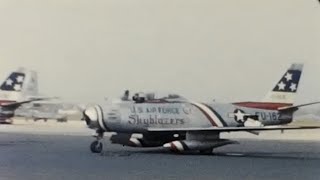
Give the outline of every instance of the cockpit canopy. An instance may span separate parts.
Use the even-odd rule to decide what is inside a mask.
[[[129,92],[127,91],[126,91],[122,99],[123,100],[132,100],[138,103],[149,102],[174,101],[186,101],[186,98],[183,97],[177,94],[172,93],[168,93],[150,92],[142,92],[134,93],[131,99],[129,96]]]
[[[149,93],[145,93],[146,100],[160,100],[158,99],[167,100],[171,100],[176,99],[174,100],[181,99],[185,99],[185,98],[177,94],[169,93],[163,93],[147,92]]]

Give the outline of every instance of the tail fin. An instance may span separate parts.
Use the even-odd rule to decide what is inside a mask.
[[[0,100],[11,101],[20,101],[24,99],[28,96],[33,96],[38,94],[38,90],[37,73],[34,71],[28,70],[23,68],[19,68],[18,70],[11,73],[1,85],[0,88]]]
[[[282,77],[278,83],[276,85],[271,92],[269,92],[265,98],[264,97],[263,102],[282,103],[289,104],[293,104],[298,88],[303,68],[303,64],[292,64],[291,66]]]
[[[25,74],[26,76],[24,84],[22,91],[22,92],[25,97],[32,96],[37,96],[39,95],[38,86],[38,79],[37,72],[35,71],[29,70],[25,70]]]

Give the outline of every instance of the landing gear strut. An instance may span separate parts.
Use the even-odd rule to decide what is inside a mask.
[[[93,136],[97,139],[95,141],[91,143],[90,148],[91,152],[94,153],[101,153],[103,149],[103,143],[101,141],[103,138],[103,134],[104,134],[101,130],[97,130],[96,133],[97,134]]]

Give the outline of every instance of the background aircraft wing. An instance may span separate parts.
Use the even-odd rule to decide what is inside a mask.
[[[229,132],[248,131],[264,131],[283,130],[290,130],[309,129],[320,129],[320,126],[266,126],[262,127],[220,127],[200,128],[148,128],[148,132],[189,132],[193,131],[206,132]]]
[[[34,99],[23,101],[16,102],[4,104],[1,104],[0,106],[6,108],[16,108],[24,104],[36,101],[47,100],[50,98],[34,98]]]

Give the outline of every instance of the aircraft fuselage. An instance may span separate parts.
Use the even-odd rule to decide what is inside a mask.
[[[149,128],[180,128],[197,127],[201,128],[212,127],[237,127],[254,126],[277,125],[289,123],[292,121],[292,114],[285,115],[280,113],[276,110],[266,110],[262,109],[245,107],[232,104],[210,103],[206,104],[204,103],[182,102],[156,103],[144,103],[124,102],[111,105],[112,106],[96,106],[96,111],[102,115],[98,117],[101,128],[107,131],[111,131],[131,133],[143,133]]]

